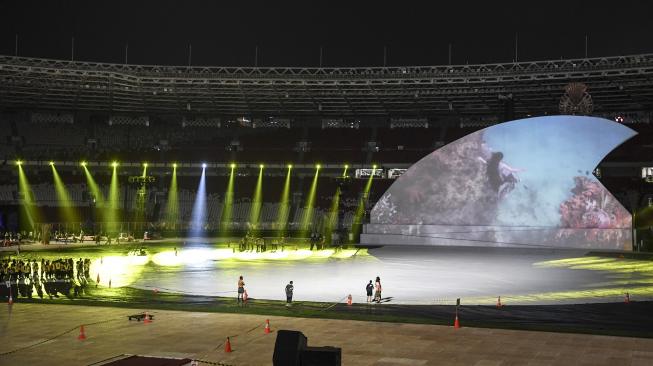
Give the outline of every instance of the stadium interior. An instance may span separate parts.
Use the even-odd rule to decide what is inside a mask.
[[[114,2],[20,2],[0,5],[7,19],[0,23],[0,303],[0,365],[272,365],[276,366],[403,365],[650,365],[653,358],[653,57],[649,6],[580,1],[511,4],[447,2],[427,11],[427,4],[278,4],[245,8],[227,2]]]

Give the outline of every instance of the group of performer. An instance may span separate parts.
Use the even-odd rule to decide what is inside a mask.
[[[271,238],[264,238],[255,234],[251,231],[248,231],[244,237],[238,242],[237,247],[238,251],[242,252],[246,251],[261,252],[265,252],[269,250],[275,251],[280,249],[284,250],[285,246],[295,245],[296,247],[299,243],[298,239],[293,241],[291,245],[289,238],[284,236]],[[310,235],[307,242],[310,244],[310,250],[321,250],[326,249],[328,245],[326,236],[314,230]],[[339,239],[337,243],[332,243],[336,250],[340,248]],[[234,251],[237,249],[234,246]]]
[[[90,259],[79,258],[76,262],[73,258],[64,259],[60,258],[53,260],[42,259],[38,261],[34,259],[3,259],[0,263],[0,297],[5,298],[11,297],[15,298],[22,297],[31,298],[35,292],[41,299],[46,295],[50,298],[57,298],[61,295],[68,297],[78,296],[84,293],[90,278]]]

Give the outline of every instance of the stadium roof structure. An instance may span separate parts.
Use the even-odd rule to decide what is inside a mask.
[[[221,116],[314,116],[337,117],[387,116],[391,117],[463,115],[475,116],[502,113],[506,97],[511,98],[517,115],[556,113],[565,85],[571,82],[584,82],[588,87],[596,112],[617,112],[651,110],[653,103],[653,53],[628,56],[472,65],[301,68],[297,67],[215,67],[155,66],[68,61],[7,56],[0,56],[0,110],[25,110],[101,111],[109,113],[158,114],[181,114],[194,113]]]

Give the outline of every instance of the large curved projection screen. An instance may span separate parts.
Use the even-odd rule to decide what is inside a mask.
[[[613,121],[593,117],[553,116],[513,121],[489,127],[466,136],[435,151],[415,164],[388,189],[372,210],[370,223],[366,227],[360,241],[365,244],[398,244],[512,247],[548,247],[614,249],[631,249],[631,215],[593,175],[592,171],[610,151],[637,133]]]

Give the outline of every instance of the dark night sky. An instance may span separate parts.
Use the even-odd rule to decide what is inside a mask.
[[[355,0],[344,2],[306,0],[301,2],[268,1],[259,3],[245,0],[159,1],[62,1],[0,0],[0,53],[14,55],[15,34],[19,36],[19,56],[70,59],[71,37],[75,37],[75,60],[124,62],[124,44],[129,42],[129,63],[186,65],[188,61],[188,43],[192,44],[193,65],[253,65],[255,44],[259,46],[259,66],[318,66],[320,44],[324,47],[324,66],[382,65],[384,44],[388,46],[388,65],[446,64],[448,43],[453,43],[453,63],[510,62],[514,57],[514,38],[519,35],[519,61],[583,57],[585,35],[589,35],[589,57],[653,52],[653,2],[647,1],[463,1],[449,0],[395,1],[386,6],[384,2]]]

